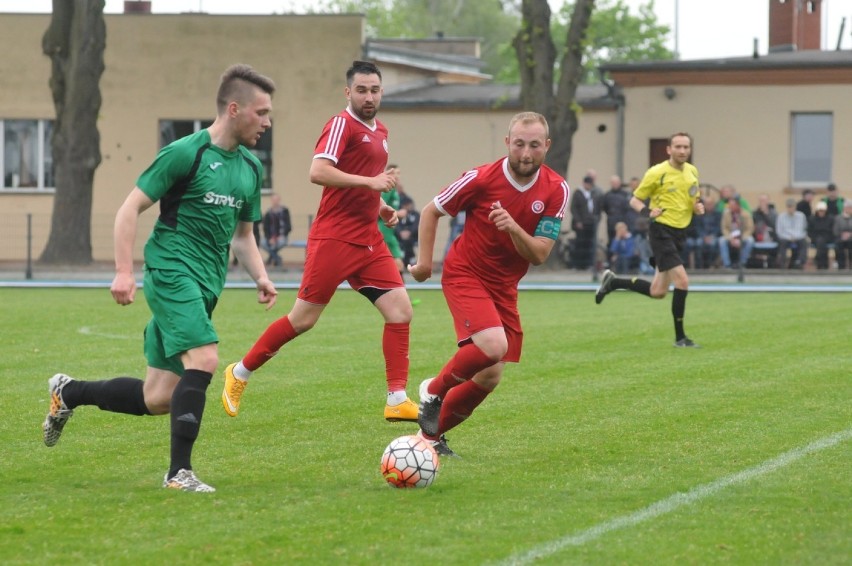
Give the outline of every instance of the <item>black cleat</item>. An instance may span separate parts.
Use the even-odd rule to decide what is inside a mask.
[[[420,401],[418,417],[418,423],[421,429],[426,435],[434,437],[438,435],[438,422],[442,404],[442,397],[428,393],[428,386],[432,378],[423,381],[420,386],[419,391],[419,395]]]
[[[601,277],[601,282],[595,296],[595,300],[596,304],[601,304],[607,294],[612,291],[611,285],[615,278],[615,274],[611,270],[607,269],[603,273]]]
[[[456,453],[448,446],[446,437],[442,434],[436,441],[432,441],[432,445],[435,450],[438,454],[440,456],[456,457],[459,458],[458,454]]]

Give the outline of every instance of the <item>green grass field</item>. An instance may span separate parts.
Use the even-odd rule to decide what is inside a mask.
[[[220,406],[221,373],[214,378],[193,463],[200,477],[218,488],[216,494],[188,494],[160,488],[168,463],[168,418],[120,416],[90,407],[79,407],[56,448],[43,446],[40,427],[48,404],[47,379],[58,371],[89,380],[144,373],[140,334],[149,316],[141,292],[134,306],[116,307],[106,289],[0,289],[2,318],[0,502],[0,561],[4,564],[455,564],[848,564],[852,555],[852,405],[850,295],[843,293],[691,293],[687,306],[687,332],[703,349],[674,349],[670,304],[619,291],[597,307],[590,292],[521,292],[521,310],[527,334],[523,360],[508,367],[502,384],[468,421],[447,435],[461,459],[444,459],[436,483],[426,490],[395,490],[379,477],[379,456],[391,438],[416,431],[416,425],[385,422],[380,315],[354,291],[340,291],[315,329],[289,345],[251,380],[238,418],[228,418]],[[410,395],[416,399],[417,383],[437,371],[454,350],[451,321],[440,291],[412,291],[420,300],[412,327]],[[249,289],[224,292],[214,319],[220,336],[220,367],[239,358],[270,321],[287,311],[296,292],[284,291],[274,312],[264,312]]]

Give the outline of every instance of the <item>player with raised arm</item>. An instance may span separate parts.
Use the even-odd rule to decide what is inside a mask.
[[[384,414],[387,421],[416,421],[418,408],[406,395],[409,364],[409,335],[412,307],[400,273],[379,231],[376,219],[381,217],[390,228],[399,223],[396,211],[382,201],[381,194],[393,188],[397,182],[395,170],[385,171],[388,158],[388,130],[376,117],[382,97],[381,73],[374,64],[356,60],[346,73],[346,108],[326,123],[316,145],[310,172],[311,182],[323,187],[319,208],[309,234],[304,273],[296,301],[289,313],[271,324],[240,361],[226,367],[222,403],[228,415],[236,416],[250,375],[275,356],[285,344],[313,328],[340,284],[346,282],[363,295],[378,309],[385,321],[382,340],[388,394]]]
[[[569,187],[563,177],[542,163],[551,144],[546,119],[537,112],[521,112],[511,119],[505,142],[508,155],[494,162],[471,169],[437,195],[421,212],[419,253],[417,263],[409,267],[409,272],[419,282],[432,276],[434,248],[438,221],[442,216],[466,212],[465,230],[452,244],[443,265],[441,285],[454,322],[458,350],[435,377],[423,381],[420,386],[420,433],[442,454],[452,454],[443,434],[468,418],[500,382],[506,362],[518,362],[521,356],[523,332],[517,306],[518,284],[531,265],[542,265],[554,247],[569,200]]]
[[[700,198],[698,171],[689,161],[692,149],[692,139],[689,134],[680,132],[670,136],[667,148],[669,159],[651,167],[645,174],[630,200],[630,206],[639,213],[648,216],[651,220],[649,238],[656,270],[651,282],[636,277],[619,279],[611,270],[604,270],[595,299],[597,304],[601,303],[607,294],[614,290],[625,289],[660,300],[666,296],[670,285],[674,283],[674,288],[671,312],[674,320],[675,347],[695,348],[699,346],[686,336],[683,323],[689,280],[680,254],[685,244],[686,232],[694,214],[704,215],[704,206]]]

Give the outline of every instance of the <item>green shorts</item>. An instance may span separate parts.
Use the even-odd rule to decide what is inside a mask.
[[[144,293],[153,316],[145,329],[144,354],[150,367],[168,370],[181,376],[184,370],[180,354],[191,349],[213,343],[218,343],[219,339],[212,324],[211,317],[218,300],[218,296],[198,285],[192,277],[178,271],[154,269],[146,269],[144,277]]]

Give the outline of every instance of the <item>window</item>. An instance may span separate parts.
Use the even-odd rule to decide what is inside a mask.
[[[801,187],[824,186],[832,180],[833,126],[833,115],[829,113],[793,113],[791,126],[792,136],[791,175],[793,187]]]
[[[53,190],[55,184],[54,177],[52,150],[50,142],[53,125],[53,120],[21,119],[0,120],[0,133],[3,149],[0,159],[0,171],[2,171],[2,190],[27,191],[42,191]]]
[[[200,129],[209,127],[213,122],[209,120],[160,120],[160,148],[178,139],[199,131]],[[262,189],[271,189],[272,167],[272,136],[271,131],[267,131],[258,141],[255,147],[249,150],[262,162],[264,176],[262,183]]]

